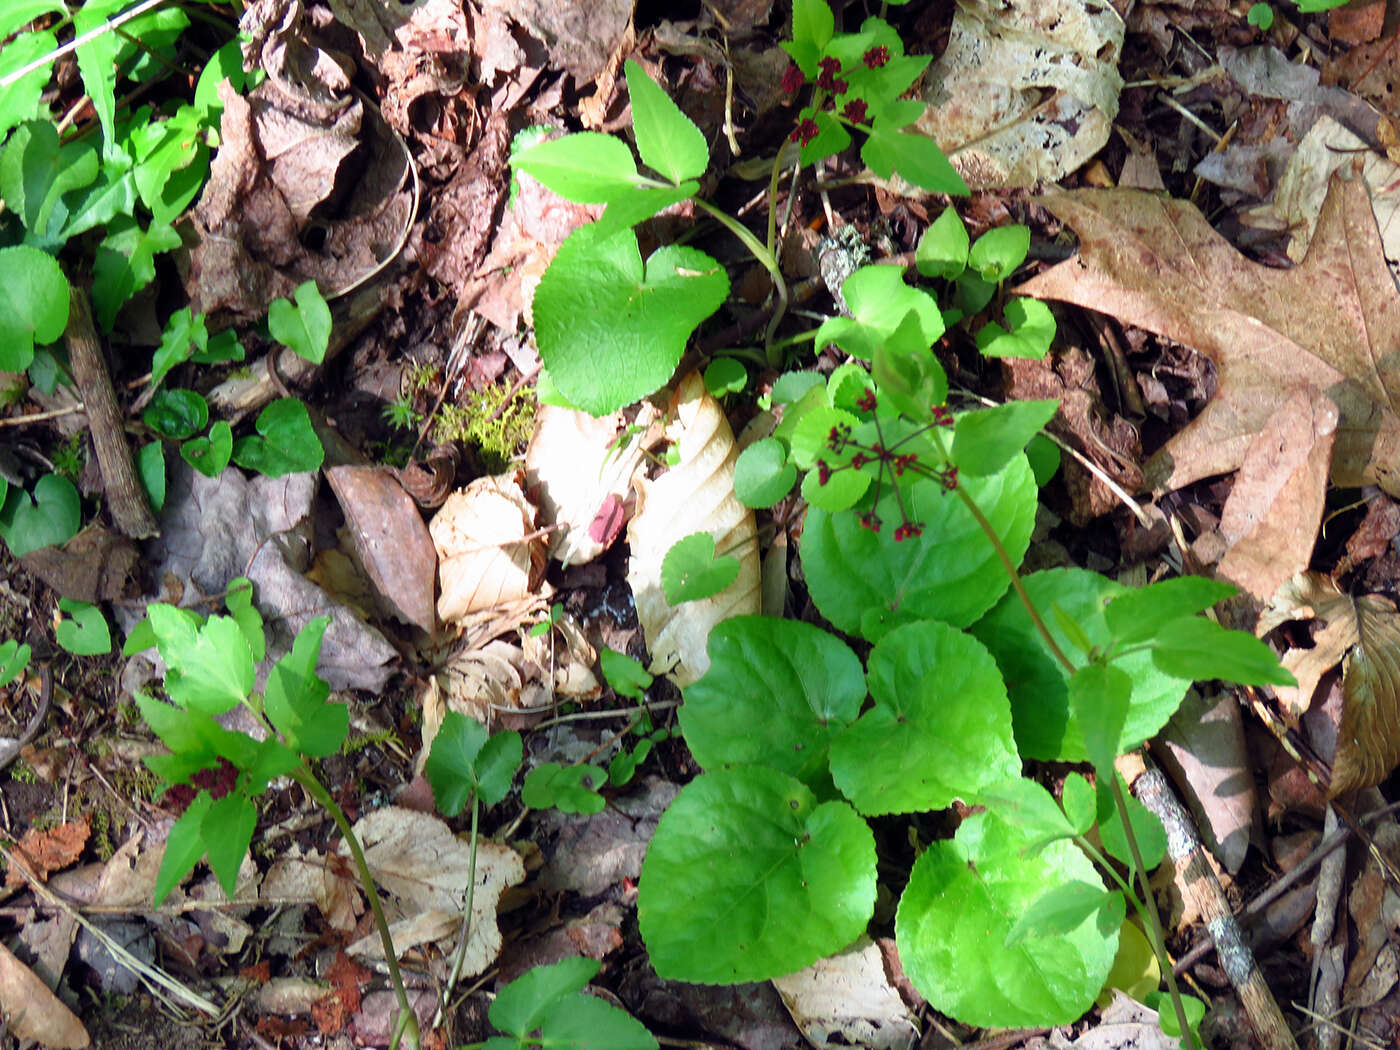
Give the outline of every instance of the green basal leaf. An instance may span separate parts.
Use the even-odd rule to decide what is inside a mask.
[[[166,491],[166,473],[163,447],[161,441],[152,441],[143,446],[135,457],[137,472],[153,510],[158,514],[164,506]]]
[[[828,756],[832,740],[858,716],[867,691],[859,659],[842,641],[812,625],[797,621],[755,616],[741,616],[722,621],[711,630],[707,648],[711,663],[706,674],[686,688],[679,721],[690,752],[703,769],[749,764],[771,767],[814,788],[827,781]]]
[[[893,265],[873,265],[859,268],[843,282],[842,293],[857,325],[870,329],[875,334],[868,344],[870,351],[881,341],[892,335],[910,311],[916,312],[925,348],[929,347],[944,334],[942,316],[934,299],[925,292],[905,284],[903,267]],[[838,342],[837,334],[850,325],[850,318],[832,318],[822,324],[816,336],[815,349],[819,352],[827,345]],[[841,343],[841,348],[857,357],[869,356],[860,352],[865,347]]]
[[[703,379],[707,390],[713,398],[721,398],[728,394],[742,392],[748,384],[748,373],[741,361],[730,357],[722,357],[714,360],[707,366],[703,374]]]
[[[153,358],[151,386],[158,386],[173,367],[189,359],[191,355],[207,346],[209,337],[203,313],[194,316],[188,306],[172,314],[165,326],[162,336],[162,341]]]
[[[1081,1017],[1092,1004],[1113,962],[1119,927],[1104,907],[1067,933],[1035,937],[1005,946],[1017,918],[1033,906],[1048,887],[1075,882],[1101,886],[1101,880],[1088,860],[1071,842],[1053,842],[1034,855],[1027,854],[1035,834],[991,807],[964,820],[953,840],[932,842],[915,864],[895,918],[897,941],[906,976],[934,1008],[966,1024],[1001,1028],[1071,1023]],[[1016,792],[1045,791],[1032,781],[1021,779]]]
[[[814,371],[783,372],[773,383],[771,394],[773,404],[791,404],[801,400],[823,382],[822,375]]]
[[[1122,793],[1129,818],[1144,866],[1150,872],[1156,869],[1166,857],[1167,845],[1166,833],[1159,818],[1144,806],[1130,793],[1122,776],[1114,771],[1114,776]],[[1096,810],[1100,838],[1104,851],[1111,857],[1130,867],[1134,862],[1107,779],[1100,778],[1096,790]]]
[[[764,767],[740,767],[704,773],[684,787],[660,820],[643,863],[638,910],[641,932],[655,970],[662,978],[712,984],[733,984],[791,973],[847,946],[864,930],[874,910],[876,880],[874,839],[866,823],[844,802],[821,802],[801,781]]]
[[[923,524],[923,535],[896,542],[892,534],[901,521],[899,505],[888,484],[875,512],[883,525],[878,533],[862,526],[855,515],[809,508],[800,551],[810,593],[819,610],[839,629],[874,641],[900,622],[936,618],[957,627],[967,626],[994,604],[1010,584],[1007,575],[976,520],[955,492],[946,492],[936,480],[918,480],[907,488],[903,497],[910,518]],[[1002,471],[984,478],[968,478],[962,483],[989,521],[1016,565],[1024,557],[1035,518],[1036,488],[1024,456],[1017,455]]]
[[[266,656],[265,636],[261,614],[253,603],[253,585],[245,576],[229,581],[225,597],[225,603],[228,613],[235,621],[244,635],[255,663],[260,663]]]
[[[663,592],[670,605],[709,598],[728,588],[738,576],[740,565],[738,559],[731,554],[716,558],[715,541],[709,533],[699,532],[685,537],[672,545],[663,559],[661,573]]]
[[[70,653],[81,656],[101,655],[111,651],[112,645],[109,626],[101,610],[90,603],[65,598],[59,601],[59,610],[70,617],[61,620],[55,629],[55,637],[59,645]]]
[[[0,644],[0,686],[7,685],[22,673],[27,668],[31,653],[31,647],[26,644],[21,644],[11,638]]]
[[[153,904],[158,907],[193,868],[206,851],[201,827],[214,802],[207,790],[201,790],[196,798],[171,828],[167,838],[160,868],[154,887]]]
[[[76,535],[81,523],[81,506],[78,492],[71,482],[58,475],[50,474],[38,479],[32,496],[19,486],[11,486],[0,508],[0,535],[16,559],[34,550],[49,546],[60,546]]]
[[[971,630],[995,656],[1005,678],[1011,701],[1017,743],[1023,757],[1054,761],[1083,761],[1088,758],[1082,733],[1070,710],[1066,673],[1051,653],[1015,594],[1008,594]],[[1080,569],[1056,569],[1027,575],[1022,580],[1033,605],[1043,612],[1057,603],[1069,618],[1078,624],[1093,645],[1104,649],[1113,641],[1103,613],[1106,602],[1124,592],[1123,586],[1100,575]],[[1157,733],[1174,713],[1191,682],[1165,673],[1153,665],[1151,653],[1140,651],[1113,661],[1133,679],[1132,698],[1119,746],[1128,751]],[[1075,649],[1061,625],[1048,618],[1045,625],[1064,652]]]
[[[965,196],[970,192],[966,183],[932,138],[922,134],[877,127],[867,138],[861,149],[861,156],[866,166],[883,178],[889,178],[896,172],[907,181],[930,192]]]
[[[736,460],[733,479],[735,497],[744,505],[755,508],[770,508],[787,496],[796,480],[797,472],[795,465],[789,462],[786,448],[780,440],[771,437],[759,440],[743,450]]]
[[[932,419],[932,407],[942,405],[946,399],[948,384],[946,374],[942,366],[924,342],[918,315],[910,310],[893,333],[876,348],[872,362],[871,373],[878,384],[880,395],[895,409],[916,422]]]
[[[551,762],[541,764],[527,774],[522,789],[522,800],[527,807],[534,809],[556,808],[565,813],[588,814],[602,812],[607,802],[597,791],[607,780],[607,774],[597,767],[585,764],[566,766]]]
[[[702,176],[708,166],[709,158],[708,148],[703,133],[680,109],[661,87],[655,83],[635,60],[628,58],[625,68],[637,148],[643,162],[676,184]]]
[[[201,833],[207,852],[209,864],[226,896],[234,898],[239,870],[248,851],[257,821],[257,811],[253,802],[240,791],[236,790],[214,801],[201,825]]]
[[[836,784],[861,813],[868,816],[942,809],[958,798],[973,798],[981,787],[1019,775],[1021,766],[1013,736],[1010,708],[1002,678],[991,655],[977,640],[946,624],[930,620],[899,626],[881,638],[869,656],[867,676],[874,705],[852,725],[837,734],[831,746],[831,771]]]
[[[325,757],[338,751],[348,732],[348,708],[343,704],[328,704],[329,685],[314,672],[323,636],[330,621],[329,617],[323,616],[309,621],[297,635],[292,651],[276,663],[269,674],[264,695],[264,708],[267,715],[289,745],[300,753],[313,757]]]
[[[596,415],[606,414],[656,390],[669,380],[695,327],[717,309],[728,295],[729,278],[712,257],[689,247],[669,246],[659,249],[643,264],[635,235],[627,230],[598,243],[585,226],[566,239],[540,282],[533,301],[536,337],[542,358],[560,392],[574,404]]]
[[[1164,1035],[1174,1038],[1182,1036],[1174,1005],[1168,995],[1159,990],[1148,994],[1146,1005],[1157,1011],[1160,1026]],[[1188,1024],[1195,1034],[1205,1016],[1206,1004],[1197,997],[1187,994],[1182,994],[1181,999]],[[1329,3],[1319,9],[1328,9],[1336,4]],[[1196,1034],[1196,1044],[1201,1046],[1198,1033]],[[1300,10],[1304,9],[1301,3],[1307,0],[1301,0]]]
[[[1025,260],[1030,246],[1030,229],[1022,224],[1014,224],[991,229],[980,236],[972,245],[969,252],[968,265],[986,281],[996,283],[1004,282]]]
[[[1057,327],[1054,315],[1046,304],[1038,300],[1026,298],[1015,298],[1006,303],[1004,317],[1011,329],[1005,329],[991,321],[978,331],[976,339],[979,350],[986,357],[1011,357],[1033,359],[1042,359],[1053,342]]]
[[[268,326],[272,337],[295,352],[299,356],[316,364],[322,363],[328,348],[332,325],[331,312],[315,281],[302,282],[294,291],[293,300],[276,299],[269,305]]]
[[[50,242],[51,221],[64,194],[91,184],[98,176],[100,162],[96,151],[89,142],[76,142],[62,147],[56,126],[50,121],[33,121],[22,124],[12,132],[0,155],[0,196],[31,233],[44,242]],[[68,217],[65,207],[60,222]]]
[[[645,691],[653,684],[654,678],[639,661],[625,654],[604,646],[599,653],[600,666],[605,679],[610,687],[619,695],[638,700],[644,699]]]
[[[843,470],[832,474],[824,485],[818,470],[813,470],[806,474],[800,488],[802,499],[813,508],[817,508],[829,513],[837,513],[849,509],[859,502],[869,489],[872,477],[862,470]]]
[[[1197,681],[1220,679],[1241,684],[1258,685],[1268,684],[1297,686],[1295,677],[1280,665],[1277,655],[1263,642],[1246,632],[1227,629],[1204,617],[1186,617],[1161,625],[1152,638],[1152,657],[1157,667],[1166,673]]]
[[[1102,664],[1091,664],[1077,670],[1069,679],[1068,688],[1069,704],[1081,730],[1086,753],[1100,776],[1112,775],[1114,760],[1121,751],[1121,739],[1131,701],[1133,679],[1119,667]]]
[[[1161,581],[1147,586],[1126,591],[1109,602],[1105,611],[1105,621],[1115,641],[1121,645],[1131,645],[1149,640],[1167,623],[1180,618],[1193,616],[1238,593],[1238,589],[1230,584],[1198,576],[1186,576]]]
[[[925,230],[918,243],[915,254],[916,266],[920,274],[926,277],[953,280],[966,269],[970,240],[965,224],[954,208],[948,206]]]
[[[511,166],[528,174],[562,197],[578,203],[607,203],[625,197],[636,189],[641,182],[631,151],[619,138],[595,132],[580,132],[530,146],[511,158]]]
[[[1113,918],[1120,927],[1126,911],[1126,901],[1121,893],[1107,891],[1102,884],[1075,880],[1051,887],[1039,897],[1020,915],[1007,933],[1003,947],[1010,949],[1028,939],[1063,936],[1071,933],[1085,922],[1102,912],[1104,925]]]
[[[233,445],[232,429],[227,421],[219,420],[212,425],[207,436],[195,437],[184,443],[179,450],[183,459],[207,477],[216,477],[223,471],[230,461]]]
[[[540,1028],[549,1009],[560,1000],[568,1001],[585,987],[601,968],[600,962],[584,957],[572,957],[554,964],[535,967],[500,990],[490,1008],[488,1015],[491,1024],[502,1031],[523,1038]]]
[[[46,253],[28,245],[0,249],[0,371],[21,372],[28,368],[34,356],[34,345],[54,342],[61,337],[67,325],[69,313],[69,284],[56,260]]]
[[[962,475],[980,476],[996,472],[1028,443],[1053,417],[1058,407],[1056,399],[1035,401],[1013,401],[995,407],[961,414],[956,421],[951,456]]]
[[[234,443],[233,459],[238,465],[271,477],[319,469],[324,459],[324,450],[304,403],[294,398],[284,398],[272,403],[262,410],[255,424],[259,436],[241,438]]]
[[[161,436],[176,440],[186,439],[198,433],[208,424],[209,412],[207,401],[195,391],[181,388],[161,390],[154,395],[143,412],[143,422]]]

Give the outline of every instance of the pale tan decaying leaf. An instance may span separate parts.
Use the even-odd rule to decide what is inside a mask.
[[[545,563],[544,540],[537,530],[535,510],[522,490],[515,472],[475,479],[465,489],[452,493],[433,518],[428,528],[437,552],[440,582],[437,612],[442,622],[468,626],[494,617],[501,607],[519,607],[523,613],[537,597]]]
[[[90,1045],[90,1038],[83,1024],[29,968],[0,943],[0,1009],[6,1020],[8,1034],[23,1043],[33,1042],[60,1050],[76,1050]]]
[[[925,79],[927,109],[915,127],[937,141],[971,187],[1032,186],[1057,180],[1087,162],[1107,141],[1118,107],[1123,82],[1117,68],[1124,37],[1124,22],[1107,0],[960,0],[955,11],[948,46]]]
[[[1316,573],[1300,573],[1283,585],[1261,615],[1257,630],[1261,635],[1288,620],[1319,619],[1327,626],[1315,636],[1313,649],[1290,650],[1281,661],[1300,683],[1297,691],[1283,686],[1276,689],[1290,716],[1296,720],[1306,709],[1322,675],[1341,661],[1344,703],[1329,791],[1334,797],[1352,789],[1380,784],[1400,762],[1400,614],[1393,603],[1377,594],[1354,597],[1344,594],[1329,577]]]
[[[803,1034],[819,1050],[831,1046],[858,1046],[881,1050],[910,1050],[919,1036],[909,1010],[889,980],[880,948],[864,935],[853,946],[838,954],[821,960],[796,973],[772,980],[788,1011]]]
[[[549,692],[539,673],[530,673],[524,651],[521,646],[496,638],[482,646],[467,648],[453,655],[442,672],[430,678],[420,700],[423,720],[422,745],[415,766],[416,772],[421,772],[432,742],[447,712],[454,711],[474,719],[493,731],[513,714],[528,715],[546,710],[550,702]]]
[[[644,438],[656,411],[645,403],[628,437],[621,413],[600,417],[552,405],[542,405],[536,413],[534,430],[525,454],[526,485],[538,500],[542,523],[566,526],[552,535],[549,554],[567,566],[585,564],[604,552],[622,528],[621,510],[643,458]],[[619,519],[614,527],[599,519],[606,506],[617,506]]]
[[[414,502],[397,479],[382,466],[343,465],[326,468],[325,475],[345,515],[358,560],[379,593],[402,619],[431,635],[437,626],[434,611],[434,577],[436,562],[433,541]]]
[[[385,905],[395,948],[400,953],[430,941],[445,941],[445,950],[455,950],[456,935],[460,932],[469,876],[470,846],[436,816],[389,805],[362,817],[354,827],[375,881],[387,898]],[[484,971],[500,952],[501,937],[495,913],[503,890],[524,880],[524,867],[519,855],[508,846],[482,839],[478,840],[471,924],[462,975],[471,977]],[[349,947],[349,954],[370,959],[383,959],[383,948],[378,933],[371,933]],[[344,842],[338,849],[348,857]]]
[[[1017,293],[1076,303],[1182,343],[1208,356],[1216,365],[1219,387],[1203,411],[1146,464],[1148,484],[1162,492],[1239,468],[1251,444],[1283,402],[1299,390],[1323,392],[1339,409],[1331,481],[1342,486],[1377,484],[1391,493],[1400,492],[1400,420],[1395,413],[1400,390],[1400,360],[1392,351],[1400,342],[1400,293],[1388,268],[1365,186],[1333,175],[1305,261],[1291,270],[1270,269],[1247,259],[1219,235],[1192,204],[1131,190],[1086,190],[1051,193],[1042,199],[1045,206],[1074,229],[1081,241],[1080,253],[1018,287]]]
[[[711,628],[720,621],[736,615],[758,614],[760,606],[760,562],[753,512],[736,499],[732,488],[736,453],[732,431],[721,407],[707,392],[698,372],[692,372],[679,383],[665,432],[678,448],[679,462],[654,481],[637,480],[637,509],[627,531],[630,548],[628,580],[651,657],[651,673],[666,674],[682,687],[698,679],[710,666],[706,646]],[[660,580],[663,557],[677,541],[696,532],[708,532],[714,540],[717,556],[732,555],[740,561],[739,575],[727,589],[710,598],[672,606],[666,601]]]

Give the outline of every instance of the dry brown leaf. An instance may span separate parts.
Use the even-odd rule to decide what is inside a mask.
[[[434,577],[436,561],[433,541],[414,502],[396,478],[381,466],[339,465],[324,471],[350,526],[350,533],[359,561],[378,590],[403,620],[432,635],[437,625],[434,610]]]
[[[0,943],[0,1010],[6,1019],[8,1034],[23,1043],[31,1041],[59,1050],[82,1048],[90,1045],[89,1035],[81,1022],[29,968]]]
[[[89,819],[85,816],[80,819],[42,830],[32,829],[21,838],[14,849],[30,871],[42,882],[52,873],[70,865],[81,855],[90,835]],[[24,885],[26,880],[18,866],[11,865],[6,873],[5,886]]]
[[[1054,181],[1083,164],[1107,142],[1123,82],[1116,68],[1124,37],[1124,21],[1106,0],[963,0],[957,4],[947,48],[928,75],[927,108],[916,127],[936,140],[971,186],[1028,186]]]
[[[1344,702],[1329,790],[1332,798],[1352,789],[1380,784],[1400,762],[1400,614],[1393,603],[1377,594],[1354,597],[1342,593],[1330,578],[1318,573],[1300,573],[1281,587],[1261,616],[1257,630],[1261,635],[1286,620],[1318,619],[1328,625],[1315,637],[1313,649],[1288,651],[1281,660],[1300,682],[1296,691],[1281,686],[1277,692],[1295,720],[1304,712],[1322,674],[1341,661]]]
[[[1337,426],[1337,407],[1317,390],[1298,389],[1282,402],[1249,448],[1222,511],[1220,530],[1228,548],[1216,571],[1218,576],[1242,587],[1262,603],[1267,601],[1287,579],[1308,566],[1321,520]]]
[[[457,838],[445,822],[435,816],[388,805],[360,819],[354,827],[377,885],[387,895],[386,909],[395,948],[400,954],[419,944],[454,937],[462,927],[462,911],[469,882],[470,844]],[[471,923],[463,976],[473,976],[485,970],[500,951],[501,937],[495,918],[501,892],[524,880],[524,867],[519,855],[510,847],[487,840],[478,840]],[[352,956],[383,958],[383,948],[378,933],[371,933],[347,949]],[[346,854],[344,842],[339,849]]]
[[[1323,391],[1338,407],[1339,419],[1331,472],[1336,485],[1378,484],[1391,493],[1400,492],[1400,423],[1394,411],[1400,390],[1400,361],[1392,351],[1400,342],[1400,296],[1387,266],[1365,187],[1334,175],[1306,259],[1291,271],[1273,270],[1249,261],[1218,235],[1191,204],[1126,189],[1059,192],[1044,197],[1045,205],[1080,235],[1081,253],[1020,286],[1018,293],[1070,302],[1111,315],[1187,345],[1210,357],[1218,370],[1219,388],[1200,415],[1147,464],[1147,477],[1154,489],[1167,490],[1239,468],[1250,445],[1282,403],[1298,389]]]
[[[544,541],[535,528],[535,511],[521,489],[516,473],[474,479],[466,488],[452,494],[434,516],[428,528],[438,555],[441,590],[436,609],[444,623],[469,623],[499,607],[532,598],[539,587],[545,564]]]
[[[733,616],[760,612],[760,564],[753,513],[733,496],[733,472],[737,456],[732,431],[720,406],[707,392],[698,372],[692,372],[679,385],[667,434],[678,446],[679,462],[655,481],[637,480],[637,510],[627,532],[631,551],[627,577],[651,656],[651,672],[667,674],[682,687],[702,676],[710,664],[705,645],[713,625]],[[661,563],[672,546],[686,536],[703,531],[713,536],[717,553],[734,555],[741,562],[738,577],[727,589],[711,598],[672,606],[666,601],[661,584]]]
[[[839,954],[820,960],[799,972],[772,980],[792,1018],[814,1047],[858,1046],[881,1050],[910,1050],[919,1035],[908,1009],[888,978],[881,949],[864,935],[854,945]]]

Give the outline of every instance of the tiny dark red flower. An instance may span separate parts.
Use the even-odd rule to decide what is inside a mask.
[[[870,48],[863,54],[863,62],[869,68],[873,69],[885,66],[890,61],[890,55],[888,47],[881,45]]]
[[[873,511],[863,513],[858,516],[858,522],[861,527],[878,534],[882,526],[882,521]]]
[[[818,470],[819,485],[824,486],[829,482],[831,475],[831,469],[825,460],[818,459],[816,463]]]
[[[858,452],[852,457],[851,464],[854,468],[859,469],[866,465],[871,460],[862,452]]]
[[[817,80],[817,86],[822,89],[839,95],[850,87],[847,83],[838,79],[837,75],[841,70],[841,64],[839,60],[829,57],[820,60],[819,65],[821,71]]]
[[[867,120],[867,103],[861,99],[854,99],[846,103],[842,111],[842,116],[851,123],[864,124]]]
[[[843,94],[850,90],[849,82],[840,78],[834,78],[832,82],[832,86],[831,90],[836,94]]]
[[[894,457],[893,464],[895,472],[897,476],[902,476],[905,470],[911,467],[917,462],[917,458],[915,454],[899,454]]]
[[[810,143],[819,133],[819,127],[812,118],[804,118],[790,135],[790,140],[799,143],[804,146]]]
[[[856,402],[857,407],[866,412],[872,412],[876,409],[877,403],[876,396],[874,391],[867,389]]]
[[[935,425],[942,427],[950,427],[954,425],[955,421],[951,412],[945,405],[940,405],[936,406],[932,406],[932,418]]]
[[[805,77],[796,65],[790,63],[787,68],[781,80],[781,88],[788,95],[796,94],[805,82]]]
[[[909,522],[897,527],[894,533],[894,538],[896,542],[900,542],[908,538],[914,538],[921,537],[923,533],[923,524],[916,522]]]
[[[942,487],[946,491],[950,491],[955,490],[958,486],[958,469],[955,465],[939,474],[939,481]]]

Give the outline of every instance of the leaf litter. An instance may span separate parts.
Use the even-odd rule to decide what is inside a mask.
[[[1261,623],[1295,644],[1308,617],[1327,625],[1285,657],[1305,688],[1285,701],[1295,718],[1337,664],[1346,698],[1333,788],[1377,782],[1400,755],[1383,728],[1396,718],[1394,607],[1384,595],[1349,597],[1324,575],[1295,576],[1331,554],[1315,541],[1332,489],[1365,483],[1395,494],[1391,391],[1395,301],[1385,264],[1390,223],[1381,216],[1394,165],[1368,152],[1358,180],[1345,154],[1374,144],[1349,89],[1288,81],[1264,49],[1217,49],[1220,62],[1251,97],[1328,110],[1350,133],[1293,108],[1286,136],[1265,143],[1247,121],[1230,164],[1269,159],[1229,185],[1270,189],[1285,164],[1272,212],[1241,210],[1239,228],[1294,227],[1294,271],[1265,268],[1237,253],[1189,204],[1117,190],[1058,190],[1029,205],[1013,189],[1043,177],[1085,186],[1101,175],[1068,175],[1096,156],[1117,166],[1112,121],[1140,136],[1143,177],[1167,175],[1184,135],[1171,142],[1143,117],[1141,88],[1123,87],[1124,39],[1147,50],[1173,26],[1211,26],[1204,13],[1139,7],[1124,28],[1105,4],[1020,5],[1028,44],[975,5],[959,8],[938,84],[969,121],[964,169],[1013,192],[976,199],[969,208],[1049,209],[1080,235],[1080,254],[1019,289],[1110,314],[1130,326],[1130,357],[1148,352],[1144,329],[1211,357],[1219,388],[1163,386],[1159,408],[1179,426],[1193,397],[1207,408],[1145,466],[1152,489],[1195,501],[1205,478],[1238,472],[1195,517],[1217,523],[1221,573],[1270,604]],[[330,608],[340,631],[325,653],[337,685],[384,695],[403,637],[387,621],[403,619],[438,639],[442,659],[420,694],[423,751],[447,709],[467,712],[489,724],[533,724],[562,696],[590,702],[607,695],[593,671],[605,618],[616,637],[644,638],[654,668],[682,685],[703,671],[708,628],[734,611],[756,611],[761,549],[753,514],[732,501],[733,437],[726,411],[693,375],[654,402],[680,458],[668,471],[643,466],[654,439],[644,419],[597,422],[552,407],[540,412],[523,479],[491,480],[456,501],[437,533],[458,545],[399,552],[392,542],[422,520],[382,470],[372,475],[373,496],[332,480],[345,519],[342,557],[355,553],[370,584],[353,602],[324,587],[305,554],[335,550],[318,531],[334,506],[301,480],[274,485],[173,474],[166,536],[147,564],[169,600],[208,604],[245,565],[257,568],[262,612],[288,638],[300,619]],[[408,171],[394,132],[413,144],[429,180],[426,214],[409,239],[423,269],[503,330],[514,331],[552,248],[590,215],[563,207],[538,199],[503,215],[507,116],[531,98],[530,120],[572,113],[554,73],[564,69],[588,105],[577,112],[587,126],[618,127],[620,64],[633,48],[670,53],[687,108],[727,97],[721,82],[733,73],[740,105],[761,113],[783,103],[777,90],[759,99],[761,56],[783,60],[762,36],[769,5],[721,4],[721,23],[664,23],[633,35],[630,5],[609,5],[584,21],[549,4],[484,4],[479,23],[434,0],[391,12],[331,3],[347,52],[325,40],[326,19],[268,0],[252,6],[250,44],[272,77],[250,104],[228,95],[215,176],[195,211],[190,296],[233,317],[252,317],[308,275],[335,289],[379,266],[409,221]],[[263,1009],[313,1015],[323,1029],[387,1042],[390,1008],[342,949],[371,960],[377,946],[359,925],[365,904],[342,856],[282,811],[271,862],[249,867],[231,903],[210,879],[193,880],[152,923],[164,946],[196,945],[190,957],[207,971],[258,937],[338,932],[329,982],[278,975],[261,986]],[[500,946],[496,894],[542,864],[539,886],[587,903],[564,925],[534,916],[541,953],[608,955],[629,942],[624,914],[648,834],[678,775],[668,769],[588,819],[549,813],[524,853],[487,841],[493,891],[477,896],[468,973],[489,967]],[[439,969],[461,923],[462,843],[440,819],[379,802],[393,797],[390,776],[361,819],[405,940]],[[793,1015],[811,1039],[839,1030],[870,1045],[900,1045],[913,1007],[867,946],[846,1007],[828,990]],[[672,989],[653,1019],[763,1047],[797,1036],[771,995]],[[1226,794],[1226,783],[1250,778],[1236,723],[1226,719],[1229,745],[1217,753],[1187,733],[1169,745],[1207,768],[1186,772],[1232,871],[1251,832],[1247,794]],[[662,558],[674,541],[702,531],[741,562],[739,581],[710,608],[666,602]],[[439,305],[421,276],[396,274],[385,327],[370,326],[351,368],[447,330],[453,304]],[[1357,885],[1350,902],[1362,942],[1348,986],[1372,1009],[1386,985],[1385,892]],[[1119,482],[1135,488],[1141,446],[1125,436],[1134,426],[1095,383],[1071,429],[1085,447],[1108,444]],[[141,911],[150,894],[161,829],[138,848],[133,838],[102,866],[89,902]],[[1160,1037],[1155,1017],[1114,1006],[1075,1040],[1056,1030],[1049,1041],[1085,1047]],[[1389,499],[1370,490],[1376,520],[1347,540],[1347,568],[1372,573],[1390,554]],[[352,205],[332,218],[324,251],[311,252],[307,236],[344,202],[335,187],[355,158],[372,160]],[[43,932],[35,912],[31,948],[57,972],[77,927],[66,920]],[[609,735],[560,733],[534,757],[614,753]],[[598,581],[619,575],[624,538],[635,608],[606,609]],[[894,224],[916,222],[921,203],[880,187],[879,211]],[[248,923],[258,904],[304,910],[275,935]],[[765,589],[802,596],[800,574],[770,554]],[[383,82],[379,108],[348,89],[355,61]],[[531,634],[561,579],[567,609],[546,633]],[[731,117],[725,100],[697,118],[717,143]],[[1073,497],[1081,526],[1113,510],[1083,494]],[[1080,376],[1065,348],[1057,393],[1078,394]],[[617,985],[637,1005],[648,982],[632,975]],[[1207,77],[1190,105],[1226,97]],[[120,587],[83,582],[96,598]],[[475,64],[483,86],[461,91]]]

